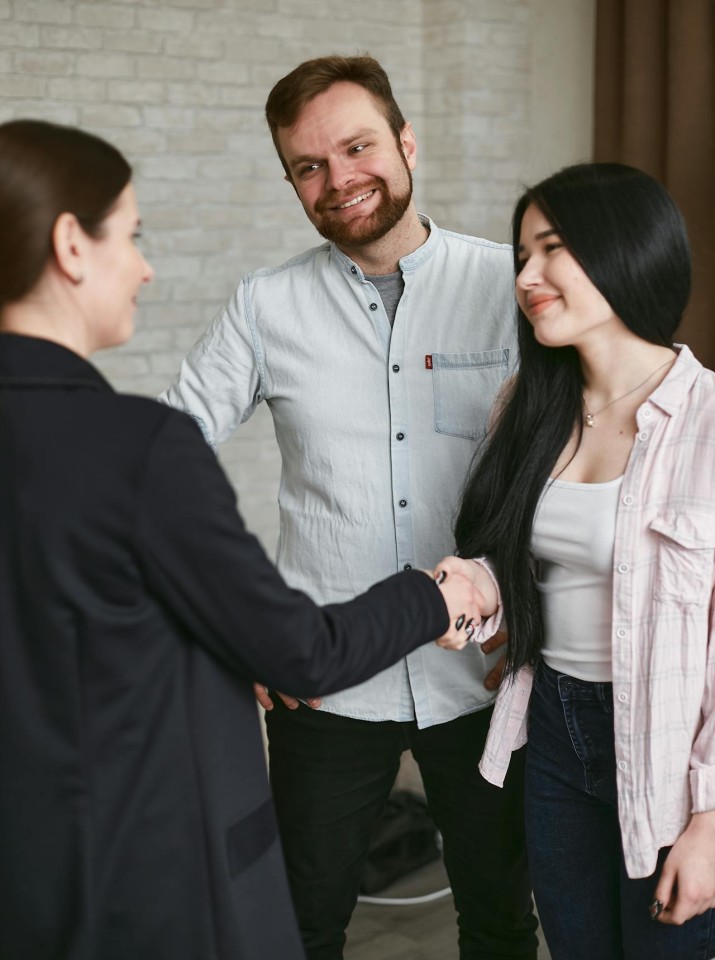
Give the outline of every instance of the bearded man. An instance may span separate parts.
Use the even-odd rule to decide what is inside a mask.
[[[345,600],[388,574],[417,567],[430,568],[453,548],[452,523],[463,480],[486,425],[494,395],[516,364],[512,257],[510,247],[446,231],[416,211],[411,192],[417,153],[415,134],[395,101],[386,72],[373,58],[328,56],[303,63],[277,83],[268,97],[265,115],[286,176],[310,220],[327,242],[278,266],[248,274],[182,365],[179,378],[162,399],[196,417],[211,444],[221,443],[265,401],[270,406],[282,459],[278,566],[288,582],[323,603]],[[403,750],[411,749],[419,766],[432,815],[443,838],[444,857],[457,909],[461,960],[536,959],[537,944],[524,849],[522,755],[514,755],[503,791],[485,782],[478,770],[500,674],[495,644],[454,654],[429,645],[367,682],[342,693],[304,703],[257,686],[257,695],[267,711],[271,779],[296,911],[309,960],[340,960],[373,828],[393,784]]]

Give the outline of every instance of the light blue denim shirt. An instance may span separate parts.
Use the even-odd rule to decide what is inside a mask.
[[[213,446],[229,438],[263,400],[270,406],[283,464],[279,494],[280,528],[277,564],[287,581],[322,603],[345,600],[396,571],[413,567],[429,568],[454,549],[452,530],[459,495],[477,444],[483,438],[492,401],[502,382],[515,369],[516,349],[511,247],[445,231],[423,217],[431,232],[425,244],[399,262],[405,285],[392,330],[378,293],[356,264],[328,242],[277,267],[248,274],[182,365],[179,378],[161,399],[195,416]],[[365,720],[411,720],[425,727],[486,707],[495,697],[483,687],[483,679],[498,655],[485,656],[475,644],[458,653],[428,644],[366,683],[323,699],[323,710]]]

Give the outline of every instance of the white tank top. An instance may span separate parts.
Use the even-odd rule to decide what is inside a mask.
[[[605,483],[581,483],[559,480],[549,480],[536,511],[532,535],[532,552],[536,565],[536,584],[540,594],[545,638],[543,657],[547,664],[557,671],[591,682],[607,682],[612,680],[611,631],[612,615],[613,560],[616,514],[622,477]]]

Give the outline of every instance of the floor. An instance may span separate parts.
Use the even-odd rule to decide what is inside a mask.
[[[348,941],[344,956],[345,960],[458,960],[455,918],[451,895],[426,903],[404,906],[387,906],[359,903],[348,930]],[[445,888],[448,883],[442,862],[438,861],[402,878],[380,895],[391,898],[420,896]],[[541,943],[537,960],[550,960],[548,949]]]

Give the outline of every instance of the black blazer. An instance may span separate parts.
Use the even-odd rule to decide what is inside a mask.
[[[116,395],[92,365],[55,343],[3,333],[0,337],[0,958],[9,960],[296,960],[303,956],[289,898],[270,796],[251,680],[300,695],[316,695],[357,684],[447,628],[447,612],[438,590],[421,572],[399,574],[352,602],[320,609],[302,593],[288,588],[239,518],[231,488],[192,419],[148,399]]]

